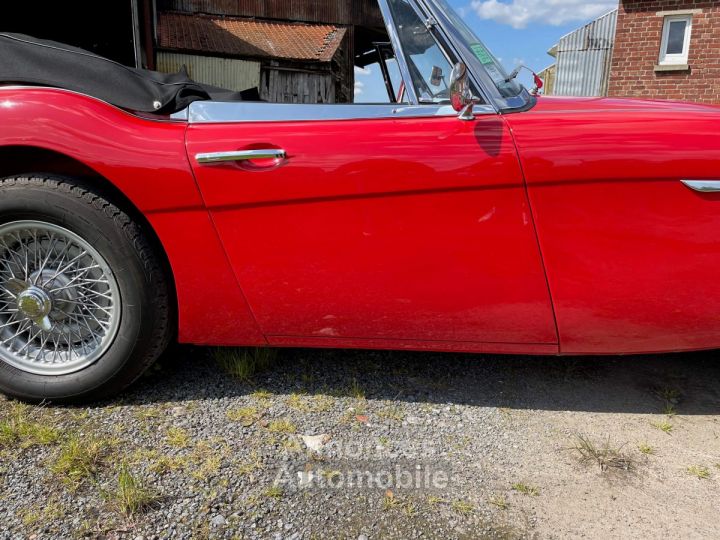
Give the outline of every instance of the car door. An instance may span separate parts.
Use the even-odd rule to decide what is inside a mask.
[[[477,122],[462,122],[453,116],[425,116],[431,110],[415,107],[418,117],[361,119],[322,119],[301,121],[196,123],[187,132],[188,150],[199,186],[239,281],[264,333],[271,339],[296,336],[329,338],[455,341],[507,344],[555,344],[556,336],[549,296],[517,156],[506,123],[495,114],[479,115]],[[204,154],[254,150],[280,150],[287,157],[234,162],[202,163]],[[257,115],[290,114],[290,105],[244,105]],[[349,111],[362,117],[369,106],[333,106],[334,115]],[[310,117],[330,114],[327,107],[299,106]],[[393,108],[375,106],[376,113]]]
[[[412,343],[470,343],[473,350],[557,352],[557,335],[545,276],[517,153],[506,123],[490,105],[477,107],[477,122],[462,122],[448,104],[447,77],[452,70],[452,53],[441,47],[415,4],[406,0],[380,1],[409,104],[349,105],[226,104],[209,102],[192,104],[187,149],[201,191],[240,284],[261,327],[270,342],[325,344],[364,344],[413,347]]]

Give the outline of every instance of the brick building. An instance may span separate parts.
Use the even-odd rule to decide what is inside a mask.
[[[615,96],[680,100],[710,103],[720,103],[720,0],[703,1],[699,0],[620,0],[614,51],[609,80],[608,95]]]

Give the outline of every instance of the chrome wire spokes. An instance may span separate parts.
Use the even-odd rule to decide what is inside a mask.
[[[37,221],[18,221],[0,225],[0,359],[24,371],[41,375],[61,375],[76,372],[95,362],[108,348],[116,335],[119,324],[121,304],[117,282],[106,261],[88,242],[70,231],[54,224]]]

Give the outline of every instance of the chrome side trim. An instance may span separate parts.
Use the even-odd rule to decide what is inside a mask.
[[[682,183],[694,191],[704,193],[711,193],[720,192],[720,180],[681,180]]]
[[[259,159],[272,159],[281,160],[286,158],[286,154],[285,150],[277,149],[268,149],[266,150],[257,150],[235,151],[197,154],[195,157],[197,162],[201,164],[208,164],[239,161],[245,161]]]
[[[225,102],[200,101],[190,104],[188,112],[188,121],[192,124],[217,123],[284,122],[346,120],[364,120],[390,118],[411,118],[456,117],[458,113],[449,105],[409,105],[387,104],[370,105],[358,104],[284,104],[245,102]],[[475,115],[497,114],[491,105],[480,105],[475,108]]]

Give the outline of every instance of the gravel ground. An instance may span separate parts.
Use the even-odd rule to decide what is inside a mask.
[[[166,355],[157,368],[121,398],[87,408],[26,406],[0,398],[0,509],[0,538],[353,538],[647,538],[654,537],[719,538],[717,510],[720,504],[720,366],[716,353],[616,358],[536,358],[349,351],[280,350],[274,366],[245,383],[226,374],[207,349],[179,348]]]

